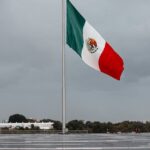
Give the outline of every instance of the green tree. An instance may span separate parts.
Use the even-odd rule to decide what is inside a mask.
[[[47,123],[50,122],[54,122],[54,120],[48,119],[43,119],[39,121],[42,122]]]
[[[73,120],[69,122],[68,122],[66,126],[69,130],[84,130],[85,129],[85,125],[83,121],[84,120]]]
[[[9,118],[9,121],[7,122],[11,123],[15,123],[18,122],[16,123],[28,122],[28,121],[25,116],[24,116],[20,114],[13,114],[15,115],[11,115]]]
[[[59,121],[52,121],[54,122],[53,126],[54,130],[62,130],[62,123]]]
[[[101,125],[100,122],[96,121],[93,123],[93,132],[96,133],[102,133],[101,129]]]
[[[89,133],[92,133],[93,131],[93,123],[91,121],[87,121],[85,124],[86,131],[87,129]]]

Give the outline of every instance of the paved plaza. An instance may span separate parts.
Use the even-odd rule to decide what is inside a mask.
[[[150,150],[150,134],[71,134],[67,135],[55,134],[31,134],[33,135],[28,134],[18,135],[20,134],[12,135],[7,135],[1,134],[0,137],[0,150],[130,150],[128,149],[135,150],[144,150],[148,149]]]

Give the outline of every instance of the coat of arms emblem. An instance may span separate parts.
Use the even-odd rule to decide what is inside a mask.
[[[95,39],[91,38],[88,38],[87,42],[87,46],[90,53],[95,53],[98,49],[97,43]]]

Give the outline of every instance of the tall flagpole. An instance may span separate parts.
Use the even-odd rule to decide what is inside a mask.
[[[66,37],[65,39],[66,35],[65,37],[66,29],[66,0],[62,0],[62,133],[65,134],[66,130],[66,90],[65,86],[66,88],[65,83],[65,49]]]

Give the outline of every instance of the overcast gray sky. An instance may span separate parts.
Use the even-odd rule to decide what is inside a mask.
[[[67,101],[67,120],[78,119],[86,120],[113,121],[113,122],[127,120],[150,120],[150,44],[150,0],[71,0],[72,2],[81,13],[93,26],[113,47],[123,57],[125,64],[125,69],[121,81],[117,81],[106,75],[98,72],[87,66],[73,50],[66,46],[66,85]],[[0,0],[0,120],[8,119],[9,115],[16,113],[20,113],[29,118],[34,118],[43,119],[41,118],[61,119],[61,0]]]

